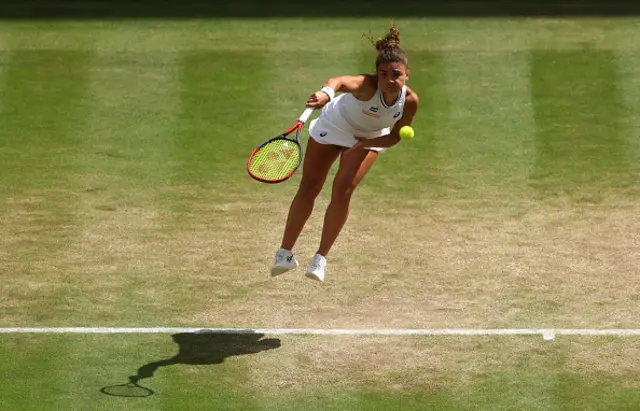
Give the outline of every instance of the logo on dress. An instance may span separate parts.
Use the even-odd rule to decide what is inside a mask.
[[[396,112],[398,113],[394,114],[393,118],[398,118],[396,117],[400,116],[401,112]]]
[[[368,116],[373,117],[378,119],[382,117],[380,116],[382,115],[378,114],[377,115],[378,107],[375,106],[371,106],[368,110],[364,109],[362,109],[362,113]]]

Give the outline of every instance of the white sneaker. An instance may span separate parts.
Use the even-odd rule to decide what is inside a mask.
[[[327,262],[325,257],[319,254],[315,254],[310,265],[307,270],[305,277],[318,281],[324,281],[325,270]]]
[[[296,268],[299,265],[292,252],[285,249],[281,248],[276,251],[275,257],[275,262],[271,270],[271,277],[279,275]]]

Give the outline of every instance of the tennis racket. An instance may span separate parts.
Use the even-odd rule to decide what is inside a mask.
[[[305,123],[313,111],[313,108],[306,108],[298,120],[296,124],[292,126],[282,134],[265,141],[256,147],[250,155],[247,165],[247,169],[250,176],[255,180],[266,183],[279,183],[288,179],[294,175],[298,169],[302,161],[303,154],[300,142],[300,134]],[[287,136],[296,131],[295,140]]]

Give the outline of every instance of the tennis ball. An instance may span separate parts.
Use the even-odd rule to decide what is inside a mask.
[[[400,129],[399,134],[401,138],[401,139],[406,141],[411,140],[414,138],[414,131],[412,127],[410,126],[404,126]]]

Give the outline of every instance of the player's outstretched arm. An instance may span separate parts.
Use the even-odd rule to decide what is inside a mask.
[[[368,75],[357,75],[355,76],[341,76],[328,79],[323,85],[321,89],[311,95],[306,103],[308,107],[316,108],[321,108],[334,98],[336,92],[352,93],[357,99],[369,99],[371,93],[375,92],[375,80]]]

